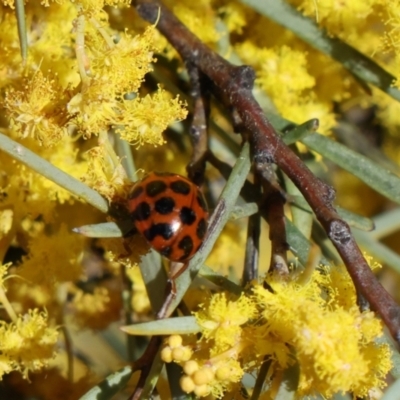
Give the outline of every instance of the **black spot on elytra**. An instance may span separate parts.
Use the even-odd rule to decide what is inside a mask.
[[[193,249],[193,242],[190,236],[186,235],[188,236],[184,236],[178,244],[178,247],[183,250],[184,254],[181,258],[180,256],[180,260],[183,260],[187,258],[191,253]]]
[[[199,192],[197,196],[197,200],[198,204],[203,210],[207,212],[208,210],[208,208],[205,200],[203,194]]]
[[[164,247],[160,252],[162,255],[168,258],[170,255],[172,251],[172,250],[171,246],[166,246],[168,247]]]
[[[200,220],[197,226],[196,233],[198,238],[201,240],[204,238],[207,228],[207,223],[205,219],[204,218]]]
[[[154,197],[161,193],[165,191],[167,187],[166,183],[160,180],[156,180],[149,183],[146,187],[146,194],[151,197]]]
[[[150,242],[154,240],[156,236],[160,236],[167,240],[168,239],[170,239],[173,235],[173,231],[171,225],[167,223],[157,223],[159,224],[154,224],[148,229],[143,232],[144,237]]]
[[[189,184],[181,180],[177,180],[179,181],[175,181],[170,184],[170,188],[176,193],[185,195],[189,194],[191,189]]]
[[[129,199],[135,199],[142,194],[144,190],[142,186],[138,186],[133,189],[133,190],[129,195]]]
[[[192,225],[193,223],[196,219],[196,215],[194,211],[191,208],[187,207],[182,207],[182,208],[179,215],[182,223],[186,225]]]
[[[142,202],[137,205],[137,206],[135,210],[131,213],[132,219],[138,221],[143,221],[149,218],[151,213],[151,209],[150,205],[146,202]]]
[[[162,197],[162,198],[156,201],[155,204],[155,210],[159,213],[164,215],[168,214],[172,212],[175,206],[175,201],[170,197]]]

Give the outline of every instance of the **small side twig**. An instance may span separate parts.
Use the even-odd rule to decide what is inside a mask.
[[[209,100],[209,92],[207,88],[207,82],[208,80],[197,67],[189,63],[187,66],[190,78],[191,86],[191,95],[193,99],[193,116],[190,129],[190,133],[193,149],[192,157],[187,169],[189,177],[196,185],[200,186],[204,180],[204,175],[208,145],[208,130]]]
[[[244,267],[242,277],[242,285],[245,286],[249,282],[253,280],[258,278],[258,267],[260,247],[261,217],[259,211],[249,217],[248,221],[246,246]],[[255,189],[260,193],[257,194],[261,195],[261,187],[256,176],[256,181],[254,185]]]
[[[256,380],[252,394],[250,400],[255,400],[259,398],[266,380],[267,374],[272,363],[272,359],[265,357],[258,374]]]
[[[73,382],[74,374],[74,363],[73,348],[71,336],[66,326],[62,326],[61,329],[64,339],[66,353],[67,355],[67,373],[68,379],[71,383]]]
[[[279,184],[271,164],[266,164],[258,168],[260,171],[262,167],[262,173],[263,199],[260,205],[260,211],[264,214],[269,225],[269,236],[271,243],[271,258],[269,272],[282,278],[288,276],[289,272],[287,260],[287,251],[289,248],[286,237],[284,205],[286,201],[286,196]]]
[[[140,370],[141,374],[134,391],[128,400],[136,400],[140,399],[144,389],[147,378],[149,374],[156,355],[161,345],[162,341],[162,336],[153,336],[150,340],[145,352],[140,358],[140,359],[135,362],[133,366],[133,372]]]

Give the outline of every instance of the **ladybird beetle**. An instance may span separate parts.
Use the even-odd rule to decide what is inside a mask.
[[[128,198],[128,209],[136,229],[148,242],[153,248],[172,261],[184,262],[190,259],[200,247],[203,241],[207,228],[208,209],[203,194],[197,186],[187,179],[177,174],[153,172],[147,175],[133,186]]]

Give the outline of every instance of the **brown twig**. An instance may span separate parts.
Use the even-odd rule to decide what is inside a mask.
[[[288,249],[288,245],[286,241],[286,232],[284,220],[284,207],[286,197],[279,185],[272,170],[264,171],[261,179],[264,193],[263,196],[257,185],[247,180],[246,181],[241,191],[241,195],[246,202],[253,202],[255,201],[259,203],[259,212],[249,218],[248,237],[246,247],[246,252],[245,267],[243,273],[243,284],[251,280],[256,278],[255,253],[254,243],[258,242],[259,237],[259,218],[261,217],[270,225],[271,257],[270,272],[275,273],[281,276],[288,274],[288,270],[286,253]],[[220,160],[210,151],[207,159],[222,175],[227,180],[232,172],[232,167]]]
[[[162,336],[153,336],[150,341],[146,349],[144,354],[133,364],[133,370],[136,371],[141,370],[141,374],[139,380],[136,385],[135,390],[129,398],[129,400],[137,400],[141,397],[145,384],[153,363],[155,357],[162,343]]]
[[[122,283],[121,298],[123,306],[124,316],[124,324],[129,325],[133,323],[132,318],[132,310],[131,306],[132,292],[132,285],[126,273],[126,265],[121,264],[120,270]],[[134,346],[133,348],[134,337],[131,335],[127,335],[127,354],[130,361],[134,361]]]
[[[191,95],[193,99],[193,116],[190,129],[190,133],[193,149],[192,157],[187,169],[189,177],[195,184],[199,186],[203,184],[208,144],[208,122],[210,93],[207,88],[208,78],[195,66],[189,63],[188,62],[187,67],[189,73],[191,85]]]
[[[261,218],[259,212],[250,216],[248,220],[247,236],[244,267],[242,277],[242,285],[245,286],[249,282],[253,280],[258,278],[258,269],[260,245]],[[257,179],[258,176],[256,176],[256,181],[254,187],[259,193],[257,194],[261,195],[261,185],[258,184]]]
[[[287,261],[287,252],[289,248],[286,237],[286,233],[284,207],[286,200],[286,195],[281,188],[277,180],[271,164],[264,164],[262,175],[263,199],[259,207],[261,213],[264,214],[269,225],[269,238],[271,242],[271,258],[269,272],[281,278],[287,278],[289,273]],[[259,171],[262,169],[259,166]]]
[[[264,114],[261,108],[252,95],[252,90],[255,74],[252,68],[248,66],[233,66],[206,46],[181,23],[165,6],[155,0],[138,0],[133,2],[142,18],[151,23],[157,23],[157,28],[169,41],[180,54],[184,61],[198,67],[228,99],[231,107],[237,110],[245,128],[250,134],[250,140],[252,147],[252,152],[257,168],[262,168],[263,164],[275,162],[299,189],[309,204],[343,260],[355,285],[370,303],[372,308],[379,313],[394,338],[400,343],[400,308],[376,279],[352,236],[348,225],[338,215],[332,204],[336,193],[332,188],[315,177],[305,165],[282,141]]]

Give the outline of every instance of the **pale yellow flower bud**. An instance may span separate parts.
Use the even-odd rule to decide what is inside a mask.
[[[184,346],[183,348],[182,346],[183,352],[183,353],[181,357],[181,361],[188,361],[192,357],[193,353],[192,349],[190,347],[186,346]]]
[[[199,370],[199,366],[196,360],[190,360],[186,362],[183,367],[184,372],[188,375],[192,375],[194,373]]]
[[[177,362],[182,361],[182,358],[184,354],[184,348],[182,347],[172,348],[172,359]]]
[[[222,366],[216,370],[215,376],[217,380],[224,381],[229,380],[230,374],[230,368],[226,366]]]
[[[204,384],[205,385],[197,386],[195,387],[194,391],[195,395],[199,397],[203,397],[207,396],[210,392],[210,388],[208,385]]]
[[[196,385],[200,386],[201,385],[206,384],[213,380],[214,378],[214,374],[210,367],[204,367],[203,368],[197,371],[193,374],[193,379]]]
[[[168,343],[171,348],[175,348],[181,346],[182,344],[182,337],[179,335],[171,335],[168,339]]]
[[[172,362],[173,358],[172,357],[172,351],[170,347],[164,347],[161,351],[161,358],[164,362],[168,363]]]
[[[187,393],[190,393],[194,391],[195,389],[195,384],[190,376],[183,376],[180,380],[180,385],[183,391]]]

